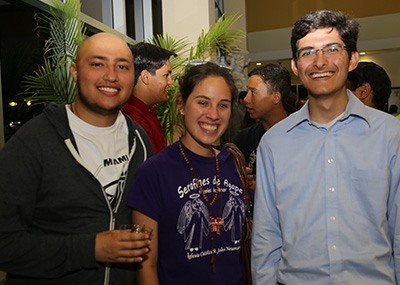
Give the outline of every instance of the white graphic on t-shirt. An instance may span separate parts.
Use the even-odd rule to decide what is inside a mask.
[[[116,201],[118,201],[125,186],[125,184],[127,172],[128,171],[124,170],[121,175],[118,179],[113,181],[108,184],[103,186],[104,190],[109,201],[113,209],[116,205]]]
[[[189,195],[190,200],[185,203],[179,215],[177,223],[177,229],[180,234],[183,234],[185,245],[185,250],[192,252],[196,252],[202,249],[203,245],[203,239],[210,234],[210,213],[206,204],[201,199],[198,193]],[[245,213],[245,205],[238,191],[232,190],[229,191],[230,194],[223,208],[222,217],[224,232],[230,232],[230,241],[234,244],[239,244],[241,239],[241,231]],[[191,255],[192,258],[204,256],[204,253],[199,255]]]
[[[202,248],[203,239],[203,235],[208,236],[209,230],[209,213],[207,207],[203,201],[199,198],[200,194],[193,194],[189,196],[191,200],[187,201],[184,205],[181,211],[179,216],[177,225],[177,229],[179,233],[184,235],[185,246],[185,250],[196,251]]]
[[[241,237],[241,230],[245,212],[245,205],[242,199],[240,199],[236,196],[240,195],[235,191],[230,191],[231,195],[230,195],[228,200],[225,205],[222,216],[224,228],[225,231],[231,231],[231,241],[235,244],[240,243]]]

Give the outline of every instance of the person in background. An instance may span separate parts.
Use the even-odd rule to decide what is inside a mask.
[[[142,261],[150,243],[148,235],[119,230],[119,225],[131,223],[131,212],[126,206],[127,188],[131,186],[137,167],[152,154],[151,145],[143,129],[119,111],[132,94],[134,71],[132,54],[127,44],[115,35],[100,32],[85,40],[78,49],[76,59],[70,71],[77,84],[77,94],[75,103],[48,106],[42,114],[30,120],[19,129],[0,151],[0,270],[7,272],[6,284],[99,284],[134,284],[135,278],[134,263]]]
[[[255,122],[256,124],[256,120],[251,117],[249,112],[247,112],[246,104],[244,100],[247,95],[247,91],[242,91],[240,92],[239,93],[239,103],[240,109],[243,114],[241,117],[243,118],[242,121],[242,125],[241,123],[240,129],[243,129],[252,126]]]
[[[165,139],[164,132],[156,113],[156,104],[168,101],[168,88],[173,82],[171,75],[172,71],[170,60],[171,56],[177,56],[174,52],[170,51],[149,43],[141,42],[135,45],[131,48],[134,58],[134,63],[135,73],[133,94],[127,103],[123,106],[122,110],[143,127],[148,135],[152,144],[155,153],[159,152],[167,146]]]
[[[299,110],[303,107],[307,100],[305,99],[298,99],[296,104],[297,110]]]
[[[215,63],[208,63],[191,67],[182,78],[180,84],[181,99],[178,108],[183,118],[185,131],[181,138],[158,154],[148,159],[139,169],[127,203],[133,210],[133,222],[150,226],[154,230],[149,252],[138,273],[138,285],[173,284],[244,284],[243,265],[240,254],[241,229],[245,212],[243,188],[231,154],[226,148],[213,146],[227,128],[231,114],[232,103],[236,100],[237,92],[232,76],[226,68],[220,67]]]
[[[388,102],[391,92],[391,81],[385,70],[377,64],[372,62],[359,62],[357,67],[348,74],[348,82],[347,87],[367,106],[386,112],[388,112]]]
[[[389,113],[394,116],[397,116],[398,114],[398,106],[394,104],[393,104],[391,105],[390,105],[389,109]]]
[[[257,153],[257,184],[255,194],[251,261],[254,284],[299,284],[394,285],[400,280],[400,238],[400,210],[400,122],[387,113],[365,106],[346,86],[348,72],[356,68],[359,58],[357,47],[359,24],[342,13],[324,10],[319,10],[305,15],[295,22],[291,35],[292,60],[291,65],[293,71],[308,91],[308,101],[300,110],[278,123],[262,136]]]
[[[247,111],[251,118],[258,122],[251,126],[238,131],[232,141],[241,150],[245,157],[246,161],[248,174],[252,174],[253,178],[249,178],[250,186],[253,191],[255,188],[256,161],[256,152],[259,142],[266,131],[278,122],[285,118],[296,109],[296,95],[291,92],[291,79],[288,71],[284,66],[273,64],[267,64],[255,68],[249,73],[247,87],[247,94],[243,101],[247,108]]]

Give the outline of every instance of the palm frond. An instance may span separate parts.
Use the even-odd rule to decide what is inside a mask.
[[[223,16],[219,18],[213,27],[206,33],[203,30],[198,38],[197,44],[193,52],[193,57],[199,59],[204,59],[208,57],[213,53],[216,53],[217,56],[231,52],[238,49],[234,42],[239,39],[245,37],[245,32],[241,30],[237,29],[231,29],[232,25],[237,22],[240,16],[229,15],[231,16]]]
[[[37,24],[36,31],[40,34],[44,34],[49,36],[45,43],[44,50],[45,65],[31,75],[27,76],[23,83],[24,91],[19,94],[26,97],[25,99],[37,104],[45,104],[49,102],[66,103],[70,103],[75,100],[76,90],[76,85],[69,71],[69,69],[75,57],[79,44],[84,40],[85,34],[85,29],[84,22],[79,18],[81,17],[80,10],[81,4],[79,0],[70,0],[63,3],[57,0],[52,0],[55,8],[50,8],[50,16],[41,13],[35,14],[35,19]]]
[[[198,38],[196,46],[189,46],[186,38],[176,40],[168,35],[158,35],[153,37],[149,42],[166,49],[174,51],[178,56],[170,59],[171,63],[174,81],[173,85],[170,86],[168,93],[168,101],[157,105],[157,114],[165,133],[166,140],[168,144],[172,143],[175,135],[183,130],[177,108],[177,99],[179,88],[178,82],[180,77],[183,73],[187,65],[190,60],[204,60],[214,54],[219,55],[228,53],[237,49],[233,41],[243,38],[246,34],[241,30],[231,30],[232,25],[240,18],[237,16],[229,16],[225,17],[221,17],[211,29],[207,32],[202,31]]]
[[[181,71],[181,67],[186,63],[188,59],[185,55],[189,46],[186,38],[176,39],[171,36],[167,34],[165,36],[161,35],[156,35],[151,38],[148,42],[163,48],[174,52],[178,55],[170,59],[172,70],[172,77],[174,80],[178,76]]]

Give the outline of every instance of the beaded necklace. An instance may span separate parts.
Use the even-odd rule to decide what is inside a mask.
[[[211,149],[214,157],[217,176],[216,174],[217,182],[215,185],[215,192],[213,197],[210,201],[201,184],[187,156],[183,148],[181,140],[179,140],[178,145],[182,156],[185,162],[188,166],[195,180],[195,182],[201,193],[203,198],[207,204],[211,214],[211,206],[215,203],[220,191],[219,192],[218,181],[220,181],[220,175],[219,162],[215,150],[212,146]],[[210,215],[210,230],[215,233],[219,235],[220,234],[220,230],[223,225],[223,221],[221,217],[217,217],[215,218]],[[211,236],[212,248],[211,265],[212,263],[213,272],[216,272],[215,258],[214,253],[214,238],[215,237]]]

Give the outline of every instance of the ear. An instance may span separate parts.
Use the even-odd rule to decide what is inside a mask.
[[[148,85],[150,81],[150,77],[151,75],[147,70],[143,70],[140,75],[140,77],[139,77],[142,82],[146,85]]]
[[[369,83],[363,83],[362,85],[357,88],[356,89],[354,92],[357,97],[361,100],[365,100],[370,94],[372,92],[371,87]]]
[[[353,70],[357,67],[359,60],[359,54],[356,50],[356,52],[352,52],[350,59],[349,66],[348,72],[349,70],[349,72]]]
[[[278,104],[281,100],[282,96],[280,92],[277,91],[273,93],[273,102],[274,104]]]
[[[78,74],[77,70],[76,65],[74,62],[73,64],[71,64],[70,68],[70,72],[72,77],[75,82],[77,81]]]
[[[291,61],[291,66],[293,73],[297,76],[298,76],[298,72],[297,65],[296,61],[293,59]]]

